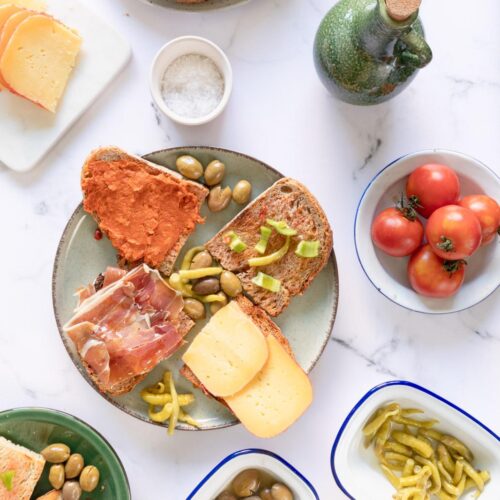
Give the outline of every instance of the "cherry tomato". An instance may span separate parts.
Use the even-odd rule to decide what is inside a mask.
[[[436,254],[443,259],[454,260],[463,259],[473,254],[481,244],[481,226],[478,219],[471,210],[457,205],[449,205],[440,208],[433,212],[427,223],[426,232],[427,240]]]
[[[500,229],[500,207],[495,200],[485,195],[480,194],[476,195],[470,195],[463,198],[459,201],[459,205],[472,211],[478,219],[480,223],[482,231],[482,246],[486,245],[492,242]]]
[[[429,297],[442,298],[451,296],[457,292],[463,283],[465,271],[465,261],[449,261],[442,259],[436,255],[430,245],[426,244],[421,247],[413,254],[408,263],[407,272],[412,288],[418,293]]]
[[[454,204],[458,201],[460,193],[460,183],[457,175],[454,170],[445,165],[437,164],[426,164],[419,167],[412,172],[408,179],[406,187],[406,192],[408,199],[418,198],[418,205],[416,209],[423,217],[427,218],[437,209],[446,205]]]
[[[401,257],[409,255],[415,251],[422,242],[424,231],[422,223],[417,219],[411,220],[405,216],[401,210],[393,207],[383,210],[374,220],[372,224],[371,234],[373,242],[379,249],[392,256],[397,257]]]

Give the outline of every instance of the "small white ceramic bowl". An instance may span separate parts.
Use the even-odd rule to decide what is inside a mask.
[[[224,52],[216,45],[212,42],[204,38],[195,36],[183,36],[175,39],[167,43],[159,50],[154,59],[151,67],[150,76],[150,87],[152,96],[156,105],[167,117],[180,124],[193,126],[208,123],[220,115],[226,106],[232,90],[232,70],[230,62]],[[166,104],[162,96],[162,80],[166,70],[171,63],[180,56],[189,54],[199,54],[208,57],[216,64],[224,79],[224,92],[220,102],[210,113],[204,116],[193,118],[189,118],[178,114],[171,110]]]
[[[247,449],[233,453],[220,462],[200,483],[187,498],[187,500],[206,500],[215,498],[228,487],[234,477],[244,469],[257,468],[266,471],[287,485],[292,491],[294,498],[302,500],[319,500],[319,497],[311,483],[298,471],[294,467],[277,455],[267,450],[255,449]]]
[[[484,300],[500,286],[500,253],[498,240],[478,250],[468,261],[464,283],[460,290],[452,297],[440,299],[425,297],[418,294],[411,288],[407,275],[408,258],[394,258],[377,249],[371,239],[371,224],[376,215],[384,209],[395,205],[394,201],[404,192],[407,178],[414,169],[426,163],[441,163],[452,167],[458,174],[461,184],[461,197],[470,194],[485,193],[500,202],[500,178],[484,164],[475,159],[460,153],[443,150],[429,150],[406,155],[392,162],[377,174],[367,187],[360,200],[356,214],[354,234],[356,251],[360,263],[365,273],[374,286],[384,295],[395,303],[414,311],[433,314],[450,313],[466,309]]]
[[[491,479],[486,485],[480,499],[485,500],[496,500],[500,498],[500,437],[469,414],[449,401],[426,389],[410,382],[402,381],[391,381],[375,387],[368,392],[353,408],[339,430],[332,449],[331,460],[332,473],[338,486],[350,499],[363,500],[386,500],[393,497],[394,489],[383,474],[377,461],[372,447],[364,448],[362,429],[376,409],[391,402],[398,402],[403,407],[421,408],[424,412],[426,417],[439,419],[436,430],[444,430],[462,440],[475,455],[474,465],[481,470],[485,469],[489,471]],[[473,492],[461,498],[473,499]]]

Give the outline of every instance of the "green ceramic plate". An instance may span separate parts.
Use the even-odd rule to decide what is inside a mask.
[[[168,8],[179,10],[198,11],[204,11],[224,8],[236,5],[242,3],[248,2],[250,0],[205,0],[204,2],[191,4],[185,3],[180,3],[173,0],[140,0],[146,3],[162,6]]]
[[[97,226],[92,217],[85,213],[80,205],[70,219],[61,239],[55,261],[53,279],[53,300],[56,320],[63,341],[73,361],[86,380],[97,390],[95,384],[91,381],[81,363],[72,343],[62,331],[62,327],[70,318],[76,303],[74,292],[81,285],[93,282],[97,275],[109,265],[116,265],[116,253],[106,238],[96,242],[93,236]],[[308,372],[312,369],[328,341],[336,314],[338,298],[338,275],[335,257],[333,251],[329,262],[303,296],[293,299],[289,308],[275,320],[289,340],[299,363]],[[174,165],[176,158],[182,154],[192,154],[205,165],[215,158],[226,164],[225,184],[234,186],[239,179],[249,179],[253,186],[253,197],[258,195],[282,177],[280,173],[260,161],[244,155],[226,150],[203,147],[186,147],[160,151],[144,156],[150,161],[168,167]],[[160,380],[164,370],[169,369],[176,373],[182,365],[181,357],[185,349],[181,349],[173,356],[156,367],[141,384],[128,394],[118,397],[102,396],[119,408],[136,417],[148,422],[147,406],[138,395],[141,389]],[[196,402],[186,409],[200,423],[202,429],[211,429],[229,426],[239,422],[225,407],[195,390]],[[206,218],[205,224],[199,226],[186,244],[185,249],[205,243],[242,209],[233,203],[225,210],[213,215],[204,205],[202,213]],[[176,379],[179,391],[193,392],[193,386],[179,375]],[[199,321],[187,337],[188,342],[198,333],[204,323]],[[185,424],[178,424],[179,429],[193,429]]]
[[[98,432],[82,421],[68,414],[55,410],[40,408],[20,408],[0,412],[0,436],[36,452],[43,450],[47,445],[58,442],[67,444],[72,452],[79,453],[84,457],[86,463],[97,467],[100,472],[100,482],[98,488],[90,494],[86,494],[85,498],[96,500],[127,500],[131,498],[127,476],[122,464],[112,447]],[[53,489],[48,482],[48,465],[46,465],[41,478],[36,487],[33,499]]]

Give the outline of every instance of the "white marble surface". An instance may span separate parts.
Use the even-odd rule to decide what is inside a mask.
[[[411,313],[389,302],[370,285],[356,260],[352,234],[355,207],[365,185],[379,169],[399,155],[419,149],[438,147],[456,149],[477,157],[499,172],[500,46],[500,4],[494,0],[484,0],[475,6],[465,0],[424,1],[422,13],[435,58],[430,67],[421,72],[410,88],[392,102],[373,108],[356,108],[334,101],[319,83],[312,64],[311,46],[318,23],[332,2],[328,0],[254,0],[237,8],[203,14],[179,13],[145,5],[137,0],[87,0],[88,5],[101,13],[132,42],[134,59],[121,77],[33,172],[19,175],[0,167],[0,213],[2,274],[0,344],[0,409],[22,406],[48,406],[74,413],[95,426],[111,441],[125,463],[135,500],[183,499],[214,464],[233,450],[255,446],[271,449],[292,462],[314,483],[322,499],[342,499],[329,469],[330,448],[336,433],[347,412],[366,390],[377,383],[394,378],[406,378],[433,389],[469,411],[498,432],[500,425],[500,312],[498,292],[477,307],[456,315],[435,317]],[[314,404],[299,424],[280,437],[265,442],[252,438],[241,427],[204,433],[180,433],[168,440],[163,431],[133,419],[105,402],[81,377],[67,355],[57,332],[51,306],[51,271],[57,243],[69,215],[80,200],[79,171],[87,151],[102,144],[115,144],[133,152],[144,153],[165,147],[192,144],[220,146],[251,154],[308,184],[326,209],[333,225],[341,285],[340,306],[331,341],[312,375],[316,396]],[[207,36],[226,50],[234,69],[234,92],[226,112],[214,123],[198,128],[183,128],[155,117],[147,84],[148,69],[154,53],[167,39],[188,34]]]

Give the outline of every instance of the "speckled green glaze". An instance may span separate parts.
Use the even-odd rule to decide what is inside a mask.
[[[402,91],[412,80],[418,70],[428,64],[432,58],[431,50],[425,41],[422,27],[417,12],[407,20],[400,22],[393,21],[386,12],[385,0],[341,0],[328,12],[319,27],[314,44],[314,58],[317,71],[323,83],[334,96],[349,103],[361,105],[377,104],[393,97]]]

